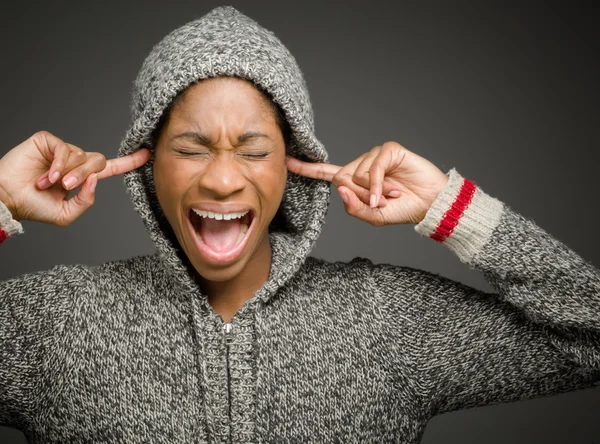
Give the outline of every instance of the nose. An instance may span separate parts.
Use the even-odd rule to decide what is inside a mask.
[[[235,159],[235,154],[231,152],[217,153],[205,164],[204,170],[200,177],[199,185],[205,192],[213,194],[215,198],[224,198],[241,190],[246,186],[246,179],[240,168],[239,164]]]

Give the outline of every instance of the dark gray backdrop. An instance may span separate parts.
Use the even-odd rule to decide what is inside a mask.
[[[300,2],[262,1],[229,3],[275,32],[296,57],[306,77],[315,110],[317,135],[330,153],[332,163],[345,164],[381,142],[392,139],[430,160],[446,173],[452,166],[487,192],[534,221],[596,266],[600,266],[598,233],[600,177],[598,173],[599,87],[599,7],[581,6],[557,7],[539,3],[416,1],[368,1],[368,6],[336,5],[321,0]],[[38,0],[3,6],[0,15],[0,87],[2,92],[0,156],[39,129],[45,129],[81,147],[113,157],[129,122],[128,106],[133,79],[151,47],[170,31],[220,4],[212,1],[146,1],[91,5],[81,2],[67,5]],[[65,229],[24,221],[25,234],[7,241],[0,249],[0,280],[61,263],[95,264],[151,252],[154,248],[130,203],[120,176],[99,183],[95,206],[71,226]],[[600,389],[591,389],[567,394],[446,414],[431,420],[422,443],[528,443],[599,442]],[[356,256],[434,271],[484,290],[492,290],[483,277],[463,264],[443,246],[417,235],[412,225],[376,228],[348,216],[335,192],[325,228],[314,254],[330,260],[349,260]],[[15,430],[0,427],[0,442],[25,443],[24,436]]]

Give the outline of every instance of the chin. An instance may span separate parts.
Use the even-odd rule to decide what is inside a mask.
[[[233,264],[226,266],[216,267],[201,261],[191,261],[194,268],[203,280],[214,282],[226,282],[235,279],[244,269],[247,265],[247,261],[239,261]]]

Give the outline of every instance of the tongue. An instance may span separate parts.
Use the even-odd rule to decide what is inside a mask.
[[[228,220],[219,220],[207,218],[201,218],[200,227],[200,232],[203,242],[213,250],[222,252],[232,249],[235,245],[240,233],[240,227],[241,221],[239,218]]]

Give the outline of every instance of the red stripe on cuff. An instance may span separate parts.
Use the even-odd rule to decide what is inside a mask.
[[[475,183],[465,178],[464,179],[459,194],[448,211],[444,215],[442,219],[430,237],[439,242],[444,242],[453,232],[464,212],[470,204],[477,187]]]
[[[4,230],[0,229],[0,244],[9,237],[7,233]]]

